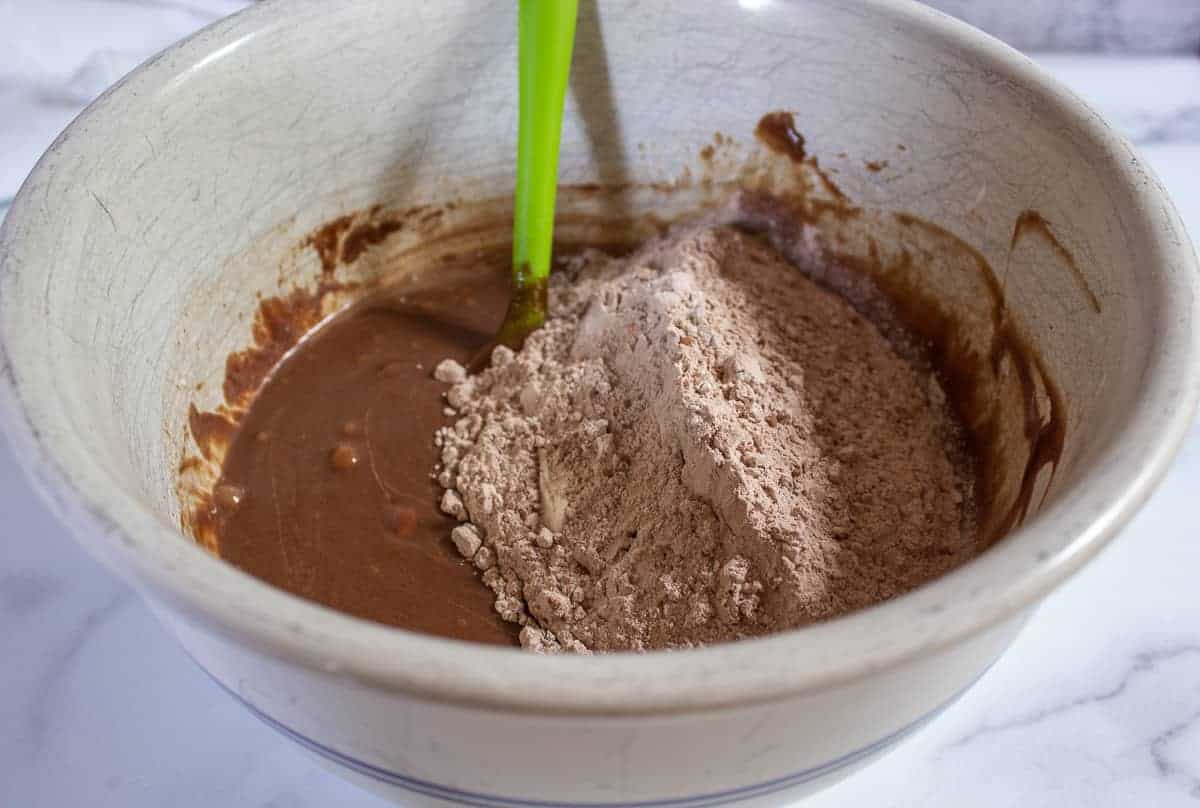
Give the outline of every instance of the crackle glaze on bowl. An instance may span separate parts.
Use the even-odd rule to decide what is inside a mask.
[[[347,775],[404,804],[500,806],[777,804],[822,787],[892,746],[962,694],[1009,644],[1037,601],[1111,539],[1155,487],[1184,432],[1197,397],[1196,266],[1190,243],[1166,194],[1127,143],[1086,106],[1023,57],[980,33],[912,2],[798,2],[652,5],[616,0],[585,8],[561,161],[565,183],[672,182],[717,132],[744,135],[765,110],[794,109],[812,152],[866,210],[912,213],[958,235],[1002,273],[1004,299],[1064,392],[1067,443],[1043,504],[1017,531],[956,572],[881,606],[799,631],[697,651],[552,659],[433,638],[356,620],[273,589],[216,559],[181,534],[175,486],[189,403],[217,404],[224,356],[247,342],[256,296],[312,281],[320,267],[296,246],[321,221],[378,203],[396,206],[504,196],[513,183],[515,30],[510,2],[266,1],[166,51],[95,102],[56,142],[25,183],[0,233],[0,392],[8,433],[41,491],[86,547],[136,586],[200,665],[245,706]],[[1072,254],[1101,311],[1094,311],[1046,243],[1011,250],[1014,220],[1035,207]]]

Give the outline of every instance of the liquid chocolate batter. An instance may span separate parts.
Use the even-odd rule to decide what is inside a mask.
[[[447,538],[457,522],[438,511],[439,488],[429,475],[438,458],[432,434],[452,419],[443,414],[445,385],[432,379],[433,365],[447,357],[466,363],[497,333],[509,300],[508,248],[486,255],[465,255],[422,279],[371,295],[311,332],[277,364],[243,416],[242,410],[262,373],[319,317],[318,297],[281,300],[269,313],[253,352],[227,367],[226,406],[214,412],[191,412],[190,425],[204,458],[213,459],[210,444],[227,446],[220,483],[191,510],[184,526],[226,560],[273,585],[353,615],[430,634],[493,644],[516,645],[516,625],[503,621],[493,607],[494,596]],[[986,543],[997,539],[1027,516],[1038,481],[1056,470],[1067,430],[1063,398],[1036,353],[1005,315],[1004,293],[985,257],[948,231],[903,213],[892,219],[919,238],[977,268],[989,294],[995,331],[989,352],[973,352],[953,313],[877,255],[838,258],[890,302],[883,313],[910,327],[929,352],[923,360],[936,369],[980,459],[979,505]],[[771,150],[787,157],[824,195],[810,200],[806,192],[761,206],[753,193],[743,199],[743,213],[787,242],[800,221],[861,215],[807,152],[790,112],[765,115],[755,134]],[[996,370],[1009,362],[1021,387],[1028,454],[1015,500],[999,510],[992,500],[1005,472],[999,445],[1009,413],[997,409],[996,386],[976,388],[981,370]],[[319,230],[310,241],[327,273],[403,225],[372,208],[365,224],[344,216]],[[1013,228],[1012,247],[1026,234],[1040,234],[1067,265],[1096,312],[1101,304],[1041,215],[1026,210]],[[900,270],[913,258],[907,247],[891,258]],[[855,304],[856,288],[833,289]],[[880,312],[860,310],[878,324]],[[186,457],[181,471],[200,460]],[[439,211],[418,209],[426,219]]]
[[[259,393],[232,441],[214,497],[220,556],[269,583],[353,615],[414,630],[478,642],[514,644],[516,626],[502,621],[493,608],[493,596],[447,539],[456,522],[437,511],[437,487],[429,475],[437,459],[432,434],[451,419],[443,415],[445,385],[431,378],[432,364],[447,356],[465,362],[497,332],[509,297],[506,253],[490,257],[483,272],[479,256],[470,257],[474,270],[447,268],[428,280],[375,293],[318,328],[278,365]]]

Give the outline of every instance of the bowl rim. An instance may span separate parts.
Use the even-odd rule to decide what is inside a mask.
[[[1030,87],[1101,146],[1147,222],[1147,255],[1163,310],[1155,356],[1143,372],[1143,392],[1122,432],[1096,460],[1084,486],[1080,480],[1003,541],[967,564],[905,595],[870,608],[818,624],[765,637],[686,651],[551,657],[425,635],[352,617],[270,586],[207,553],[104,477],[102,469],[66,469],[41,437],[45,425],[19,383],[6,333],[11,295],[0,294],[0,420],[17,457],[37,489],[73,533],[99,535],[111,563],[137,586],[228,640],[311,670],[421,699],[498,710],[558,714],[637,715],[704,710],[791,698],[842,685],[945,648],[1018,616],[1098,552],[1132,517],[1162,478],[1187,433],[1200,393],[1200,318],[1196,258],[1179,217],[1161,185],[1130,144],[1084,102],[1020,53],[948,15],[905,0],[858,0],[865,11],[970,51],[981,67]],[[105,92],[67,127],[38,163],[15,198],[0,231],[0,293],[16,272],[17,234],[38,224],[34,194],[45,192],[57,153],[82,147],[89,119],[108,114],[114,99],[140,86],[158,86],[192,65],[321,0],[266,0],[204,29],[157,55]]]

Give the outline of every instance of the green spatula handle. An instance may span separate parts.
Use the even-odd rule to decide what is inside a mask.
[[[513,264],[515,293],[528,292],[539,286],[543,294],[550,267],[556,197],[558,162],[564,101],[568,82],[579,0],[519,0],[519,123],[517,173],[515,196]]]

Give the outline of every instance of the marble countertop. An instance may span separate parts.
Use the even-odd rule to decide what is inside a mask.
[[[892,755],[806,804],[812,806],[1082,806],[1192,806],[1200,799],[1200,531],[1191,507],[1200,484],[1200,429],[1193,429],[1171,474],[1119,541],[1048,600],[1015,645],[966,697]],[[35,808],[66,806],[150,808],[382,806],[381,802],[330,775],[228,698],[191,663],[131,590],[87,557],[40,505],[0,441],[0,806]],[[0,215],[44,147],[94,95],[151,53],[240,4],[237,0],[66,0],[0,2]],[[1192,233],[1200,235],[1200,57],[1147,58],[1035,54],[1035,58],[1128,132],[1167,185]]]

